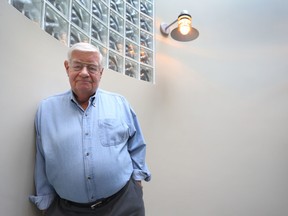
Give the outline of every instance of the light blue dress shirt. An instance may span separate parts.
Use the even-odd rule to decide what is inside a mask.
[[[132,176],[136,180],[142,180],[149,181],[151,177],[150,173],[145,162],[146,146],[136,115],[125,98],[121,95],[105,91],[98,89],[95,95],[90,98],[88,107],[84,111],[76,101],[72,91],[50,97],[42,101],[38,109],[35,120],[36,132],[36,159],[35,174],[36,196],[30,196],[30,200],[41,210],[48,208],[57,193],[61,198],[80,203],[89,203],[101,198],[109,197],[121,189]]]

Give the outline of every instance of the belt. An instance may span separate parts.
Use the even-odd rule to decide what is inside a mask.
[[[96,200],[96,201],[89,203],[80,203],[74,202],[67,200],[64,199],[65,203],[69,205],[70,206],[78,207],[79,208],[94,209],[102,206],[106,204],[111,201],[114,197],[114,195],[111,196],[106,198]]]
[[[79,208],[94,209],[102,206],[108,203],[116,197],[125,191],[128,186],[128,185],[130,181],[128,181],[125,186],[116,193],[111,196],[110,196],[106,198],[99,199],[93,202],[89,203],[79,203],[71,201],[64,199],[61,198],[65,203],[71,206],[77,207]]]

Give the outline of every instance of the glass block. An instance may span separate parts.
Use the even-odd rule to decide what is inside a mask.
[[[41,18],[43,1],[35,0],[34,1],[30,0],[12,0],[11,3],[17,10],[26,16],[26,17],[35,22],[39,25],[41,25]]]
[[[27,17],[36,22],[45,31],[65,44],[70,46],[78,42],[89,42],[98,47],[103,56],[103,66],[112,70],[117,71],[125,75],[153,83],[154,75],[154,0],[6,0]]]
[[[81,32],[75,28],[75,27],[71,25],[70,40],[70,45],[72,45],[79,42],[89,42],[89,38]]]
[[[141,48],[140,55],[140,62],[146,64],[151,65],[152,67],[153,63],[153,53],[150,51],[144,48]]]
[[[112,31],[110,31],[109,40],[109,47],[116,51],[117,51],[122,54],[123,54],[124,41],[123,37],[119,36],[119,35]]]
[[[107,52],[108,52],[107,48],[106,48],[95,41],[93,40],[92,39],[91,44],[92,44],[97,47],[99,48],[99,50],[103,57],[102,62],[103,67],[106,67],[107,65],[107,60],[106,62],[108,54]]]
[[[152,68],[141,65],[140,68],[140,80],[146,81],[149,82],[153,82],[153,70]]]
[[[150,19],[142,15],[140,17],[140,23],[141,29],[145,30],[151,33],[153,33],[153,23],[152,19]]]
[[[108,64],[109,69],[122,73],[123,71],[123,57],[115,53],[110,51],[109,54],[109,66]]]
[[[139,13],[134,9],[128,5],[126,7],[126,20],[127,20],[134,24],[134,25],[138,25],[139,21]]]
[[[60,12],[67,18],[68,18],[69,12],[69,8],[70,4],[69,6],[70,1],[68,0],[48,0],[54,7],[55,8]]]
[[[145,32],[141,31],[140,36],[141,45],[147,47],[145,48],[153,49],[153,37],[152,35]]]
[[[110,17],[110,27],[120,34],[124,34],[124,22],[122,18],[118,15],[115,13],[111,12]]]
[[[129,60],[126,59],[125,64],[125,75],[136,78],[138,78],[138,64],[136,62]]]
[[[123,16],[124,12],[124,4],[123,0],[110,0],[110,8],[111,8],[115,11],[122,16]]]
[[[129,4],[137,9],[138,9],[139,1],[140,0],[126,0],[127,4],[128,2]]]
[[[92,1],[88,0],[77,0],[78,2],[88,10],[90,10],[90,2]]]
[[[153,6],[149,1],[145,0],[141,0],[140,5],[140,11],[145,14],[152,18],[153,16]]]
[[[127,40],[126,41],[126,48],[125,50],[126,56],[132,58],[132,59],[137,60],[139,59],[139,47],[135,44]]]
[[[137,43],[139,42],[139,29],[136,27],[128,23],[126,23],[126,37],[133,41]]]
[[[49,6],[47,4],[45,10],[44,26],[44,30],[55,38],[62,42],[66,45],[68,44],[68,22],[54,10]]]
[[[71,15],[71,21],[83,30],[88,34],[89,30],[90,21],[90,17],[87,11],[82,7],[74,1],[73,0]]]
[[[108,30],[107,26],[106,26],[94,18],[93,17],[92,26],[91,36],[95,39],[106,45],[107,45],[108,37]]]
[[[108,7],[100,0],[93,0],[92,5],[92,14],[102,21],[106,24],[107,24],[108,20]]]

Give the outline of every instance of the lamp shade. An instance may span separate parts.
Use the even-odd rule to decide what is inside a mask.
[[[171,31],[171,37],[176,40],[179,41],[184,41],[182,42],[190,41],[196,39],[199,35],[199,31],[196,29],[190,26],[190,32],[189,30],[188,34],[184,35],[181,33],[179,27],[176,28]]]

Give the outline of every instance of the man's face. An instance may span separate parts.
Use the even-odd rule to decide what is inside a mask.
[[[72,52],[72,53],[70,62],[66,61],[65,60],[64,64],[67,74],[69,78],[70,85],[74,93],[79,97],[89,97],[96,92],[100,82],[103,71],[103,69],[100,65],[100,61],[99,54],[95,52],[85,52],[77,50]]]

